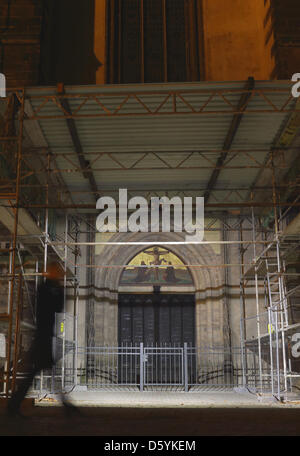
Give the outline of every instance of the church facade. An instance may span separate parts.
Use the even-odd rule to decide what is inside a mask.
[[[257,368],[257,359],[270,378],[270,358],[261,349],[274,328],[269,320],[265,281],[253,265],[274,233],[283,233],[292,219],[291,212],[285,218],[280,211],[297,196],[299,160],[294,153],[299,134],[297,101],[290,96],[292,74],[300,71],[299,4],[294,1],[231,0],[93,0],[86,2],[21,0],[12,4],[0,2],[5,37],[2,41],[1,72],[6,75],[8,91],[24,87],[24,153],[31,156],[22,166],[32,166],[38,180],[28,182],[25,174],[22,211],[18,222],[25,239],[27,222],[34,223],[36,236],[45,236],[47,248],[37,263],[31,260],[25,263],[32,274],[41,272],[50,255],[58,255],[70,275],[70,284],[65,280],[65,310],[74,320],[67,341],[73,347],[67,359],[82,370],[89,369],[95,375],[97,362],[110,362],[105,350],[127,347],[194,349],[190,354],[192,372],[205,363],[205,382],[216,366],[223,382],[226,375],[236,376],[235,385],[246,382],[244,360],[250,365],[251,384],[262,378],[262,370]],[[114,229],[102,234],[97,229],[97,202],[99,195],[114,199],[120,188],[126,188],[132,197],[142,197],[149,202],[152,197],[203,197],[205,205],[204,239],[199,243],[185,243],[185,233],[176,231],[122,232]],[[12,96],[6,110],[1,111],[2,136],[11,137],[22,99]],[[113,352],[115,367],[102,370],[103,377],[110,371],[121,384],[128,353]],[[35,189],[33,205],[25,186],[47,189],[43,200]],[[6,206],[3,218],[4,234],[13,228]],[[26,255],[31,255],[32,245],[21,238]],[[294,325],[300,320],[296,309],[293,315]],[[82,385],[92,379],[87,373]],[[180,367],[185,352],[180,351]],[[63,323],[60,337],[65,337]]]

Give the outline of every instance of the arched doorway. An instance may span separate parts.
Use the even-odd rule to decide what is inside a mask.
[[[158,246],[143,250],[133,257],[123,271],[120,280],[118,302],[118,335],[119,345],[136,344],[143,343],[147,345],[175,345],[182,346],[185,342],[191,345],[195,345],[195,297],[193,280],[188,268],[178,256],[171,251]]]
[[[189,385],[199,382],[203,383],[202,374],[211,370],[209,351],[205,347],[218,347],[218,365],[222,370],[222,352],[227,343],[227,318],[224,307],[221,269],[208,266],[222,263],[222,257],[217,250],[206,244],[196,245],[181,245],[184,238],[180,233],[117,233],[109,239],[117,244],[113,247],[109,245],[103,247],[96,256],[95,293],[95,303],[93,319],[94,325],[95,347],[107,347],[114,352],[113,377],[118,385],[133,386],[141,385],[155,387],[161,385],[182,386],[187,376]],[[182,307],[185,296],[195,301],[192,324],[194,331],[194,348],[189,350],[186,358],[182,341],[186,340],[169,333],[168,338],[159,340],[161,346],[155,344],[149,347],[151,340],[156,339],[151,334],[153,322],[149,316],[154,311],[148,308],[155,305],[154,301],[157,297],[160,303],[162,298],[167,301],[160,314],[168,313],[167,320],[172,327],[178,326],[178,332],[184,332],[190,336],[193,331],[186,331],[182,321],[188,313],[181,307],[180,312],[176,307],[178,302]],[[154,273],[156,264],[149,265],[154,259],[153,255],[146,255],[144,250],[153,250],[154,245],[165,251],[170,246],[172,256],[164,258],[174,264],[162,262],[158,279]],[[123,306],[130,305],[123,325],[128,325],[127,332],[129,336],[124,342],[124,349],[120,348],[121,300],[124,296],[127,301]],[[187,282],[173,280],[180,278],[179,266],[187,270],[190,278]],[[145,281],[142,269],[150,270],[152,274]],[[168,327],[163,331],[161,322],[161,334],[168,334]],[[175,268],[175,275],[171,268],[167,273],[167,265]],[[144,252],[144,258],[137,256]],[[143,315],[139,308],[142,304]],[[206,382],[213,381],[205,377]],[[133,318],[138,313],[139,319]],[[169,344],[170,338],[175,343]],[[132,339],[132,333],[137,335]],[[143,260],[147,265],[142,265]],[[140,344],[144,347],[142,351]]]
[[[185,344],[191,347],[195,346],[196,335],[195,296],[193,280],[188,268],[179,257],[169,250],[159,246],[142,250],[130,260],[127,267],[123,270],[120,281],[118,299],[118,346],[123,347],[135,347],[143,345],[143,352],[147,354],[144,368],[145,382],[149,384],[154,383],[173,384],[177,382],[182,382],[182,350]],[[127,353],[120,356],[119,382],[125,378],[129,381],[139,375],[135,368],[136,364],[131,361],[135,358]]]
[[[95,258],[96,265],[95,280],[95,302],[94,315],[88,320],[93,322],[93,329],[95,336],[95,346],[107,345],[112,346],[119,346],[118,330],[119,314],[119,298],[121,294],[140,294],[154,295],[154,284],[141,282],[134,285],[122,281],[125,265],[130,267],[130,262],[142,251],[143,247],[136,244],[148,244],[164,246],[163,250],[171,240],[175,244],[170,247],[172,252],[187,266],[192,279],[192,285],[167,284],[163,283],[160,287],[160,295],[175,294],[179,296],[183,294],[191,294],[195,296],[196,318],[196,346],[225,346],[227,334],[224,330],[227,326],[226,314],[224,307],[221,268],[214,269],[207,267],[211,264],[217,264],[222,262],[221,255],[216,254],[212,247],[207,245],[175,245],[184,240],[180,233],[131,233],[118,233],[111,237],[111,241],[121,243],[113,247],[109,245],[104,247]],[[137,245],[126,245],[127,242],[133,242]],[[199,263],[202,267],[190,267]],[[103,269],[102,264],[110,266]],[[121,269],[118,265],[124,265]]]

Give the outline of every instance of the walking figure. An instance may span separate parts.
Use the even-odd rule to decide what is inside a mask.
[[[29,356],[32,367],[30,371],[21,382],[17,390],[13,394],[8,403],[7,414],[10,416],[22,416],[20,412],[21,404],[33,382],[35,376],[44,369],[49,369],[53,367],[54,363],[52,352],[52,342],[54,334],[55,313],[59,313],[63,311],[64,295],[63,288],[60,284],[60,280],[63,279],[64,274],[63,270],[58,262],[50,262],[45,273],[46,280],[38,286],[37,295],[36,328],[33,342],[30,351]],[[74,407],[65,400],[63,393],[61,393],[62,401],[69,411],[69,407]]]

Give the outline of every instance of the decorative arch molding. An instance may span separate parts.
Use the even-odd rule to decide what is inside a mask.
[[[100,255],[96,255],[96,280],[97,288],[104,291],[118,292],[120,279],[122,272],[122,268],[99,268],[103,264],[112,266],[127,265],[131,259],[144,249],[144,245],[109,245],[104,247]],[[219,268],[189,268],[194,282],[197,298],[204,300],[208,298],[213,298],[220,297],[223,292],[222,287],[223,283]],[[215,253],[210,245],[205,244],[201,245],[186,244],[184,245],[172,245],[167,248],[180,258],[187,266],[191,264],[205,266],[221,264],[220,256]],[[173,233],[162,233],[158,234],[140,233],[118,233],[111,238],[109,242],[157,242],[157,245],[164,246],[164,242],[179,242],[185,240],[181,234]]]
[[[166,246],[171,251],[181,259],[187,265],[201,265],[201,268],[189,268],[194,282],[196,307],[196,322],[197,344],[216,346],[226,346],[224,326],[225,322],[223,291],[224,293],[223,280],[220,268],[204,267],[206,266],[222,264],[221,256],[216,254],[210,245],[205,244],[199,245],[193,244],[175,245]],[[120,280],[123,269],[117,266],[122,265],[127,265],[133,257],[143,250],[147,246],[139,245],[106,245],[100,254],[95,256],[95,314],[94,318],[95,324],[95,343],[117,344],[118,310],[118,293]],[[166,247],[163,242],[179,242],[184,240],[184,234],[178,233],[117,233],[110,238],[110,242],[155,242],[159,246]],[[103,264],[111,266],[108,268],[100,268]]]

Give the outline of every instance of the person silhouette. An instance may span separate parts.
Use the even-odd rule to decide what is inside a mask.
[[[146,266],[146,263],[143,261],[141,261],[141,266],[143,266],[143,268],[136,268],[138,269],[136,278],[133,280],[136,282],[145,282],[148,280],[149,272],[145,266]]]
[[[172,262],[169,261],[164,276],[165,281],[169,283],[177,283],[178,281],[178,279],[176,277],[174,266],[173,267]]]
[[[63,312],[64,295],[63,288],[60,284],[60,280],[64,278],[64,271],[58,262],[50,262],[44,275],[45,279],[39,286],[37,292],[36,327],[33,341],[29,353],[29,359],[32,366],[28,374],[24,377],[8,402],[7,411],[7,415],[11,417],[22,417],[20,410],[21,404],[27,393],[36,375],[44,369],[49,369],[53,367],[54,363],[52,352],[52,342],[54,334],[55,313]],[[73,407],[65,398],[64,394],[61,393],[62,402],[66,408]]]

